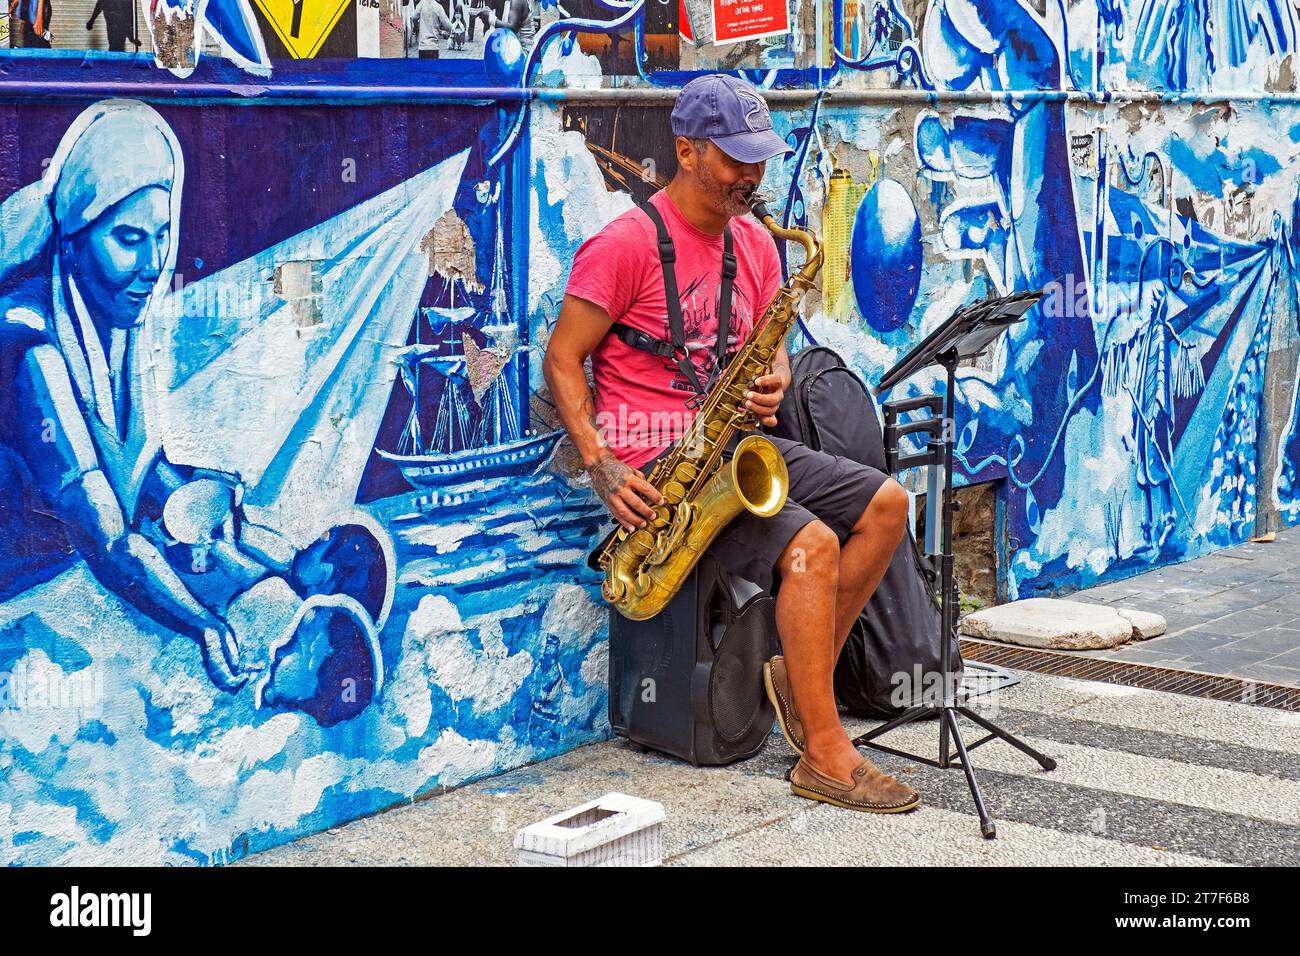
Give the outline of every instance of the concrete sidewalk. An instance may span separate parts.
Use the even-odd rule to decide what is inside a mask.
[[[1296,865],[1300,855],[1300,714],[1028,673],[1021,683],[986,699],[980,709],[1059,762],[1051,773],[1000,741],[978,748],[973,756],[990,810],[999,824],[997,840],[983,840],[963,774],[874,753],[880,766],[903,777],[922,793],[923,805],[912,813],[883,815],[847,811],[792,796],[783,777],[794,756],[777,731],[759,756],[726,768],[700,768],[617,741],[593,745],[253,856],[243,865],[512,865],[515,830],[613,790],[659,801],[666,807],[665,854],[669,865],[1210,865],[1233,864]],[[932,721],[899,730],[885,742],[932,757],[937,747],[937,725]],[[874,724],[848,720],[849,732],[859,733]]]

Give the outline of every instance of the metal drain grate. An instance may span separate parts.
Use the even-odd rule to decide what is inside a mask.
[[[1013,669],[1140,688],[1290,711],[1300,711],[1300,688],[1243,678],[1202,673],[1131,662],[1095,658],[1066,653],[1012,646],[963,637],[960,642],[963,658]]]

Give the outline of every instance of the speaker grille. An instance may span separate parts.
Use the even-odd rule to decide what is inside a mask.
[[[755,720],[767,703],[762,681],[762,665],[765,657],[762,634],[754,628],[742,626],[738,622],[728,633],[717,653],[710,676],[710,709],[718,735],[731,744],[738,742],[750,732]]]

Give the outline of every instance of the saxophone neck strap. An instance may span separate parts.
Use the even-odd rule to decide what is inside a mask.
[[[629,346],[663,357],[673,359],[699,397],[705,395],[712,383],[702,384],[686,347],[683,315],[675,271],[675,247],[662,216],[652,203],[646,202],[641,207],[653,222],[657,232],[657,245],[663,277],[671,341],[664,341],[623,323],[614,323],[610,330]],[[729,223],[724,229],[716,343],[717,371],[726,366],[734,282],[737,271],[737,261],[734,254],[731,228]]]

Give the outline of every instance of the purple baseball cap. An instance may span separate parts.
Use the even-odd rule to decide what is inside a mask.
[[[713,74],[693,79],[680,91],[671,115],[672,132],[693,139],[708,139],[732,158],[742,163],[757,163],[794,151],[774,132],[768,106],[759,92],[743,80],[724,74]]]

